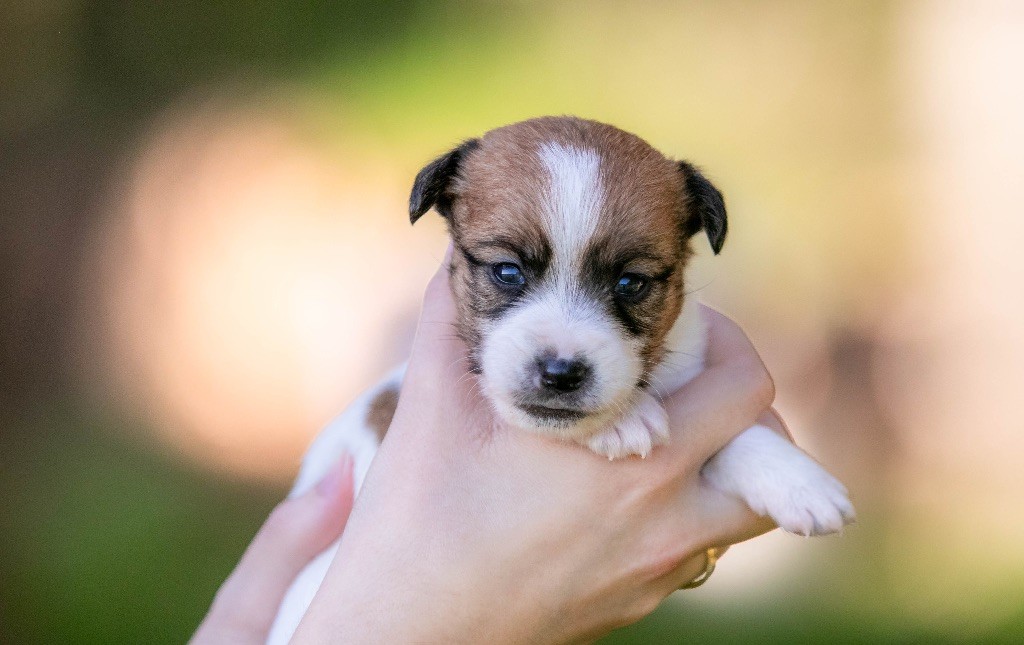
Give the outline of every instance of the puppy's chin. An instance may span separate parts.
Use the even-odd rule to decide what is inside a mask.
[[[596,408],[589,408],[585,410],[549,407],[518,402],[511,396],[504,396],[491,392],[489,398],[499,419],[508,425],[531,432],[564,440],[583,441],[613,422],[618,414],[629,409],[637,392],[634,387],[611,402]]]

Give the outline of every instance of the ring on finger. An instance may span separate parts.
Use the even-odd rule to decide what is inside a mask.
[[[680,586],[679,589],[682,590],[693,589],[701,586],[710,578],[715,569],[720,553],[718,547],[708,547],[705,552],[706,563],[703,571],[690,581]]]

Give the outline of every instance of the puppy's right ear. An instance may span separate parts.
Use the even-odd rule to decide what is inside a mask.
[[[720,253],[727,234],[727,217],[724,199],[720,191],[693,165],[685,161],[676,162],[683,175],[690,202],[688,218],[685,231],[687,237],[692,236],[702,228],[705,232],[715,255]]]
[[[433,206],[444,218],[449,218],[455,196],[451,191],[452,185],[466,156],[479,145],[479,140],[471,139],[433,161],[422,169],[416,176],[410,197],[409,208],[410,220],[413,224]]]

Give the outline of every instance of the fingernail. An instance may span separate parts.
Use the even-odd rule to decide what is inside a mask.
[[[446,266],[450,264],[452,259],[453,255],[454,246],[452,242],[449,242],[445,253],[443,262]]]
[[[330,498],[336,496],[352,475],[353,459],[348,453],[343,453],[338,462],[317,484],[315,488],[318,495]]]

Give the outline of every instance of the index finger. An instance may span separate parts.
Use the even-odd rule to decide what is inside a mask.
[[[209,611],[190,642],[194,645],[228,642],[264,642],[286,591],[300,571],[342,533],[353,504],[352,459],[346,453],[317,486],[297,497],[287,499],[277,506],[249,545],[235,569],[217,592]]]
[[[703,372],[666,399],[665,404],[673,430],[671,443],[662,451],[691,465],[703,464],[742,431],[755,424],[759,416],[769,408],[774,398],[774,385],[762,361],[742,329],[727,317],[707,307],[702,307],[708,329],[707,365]]]

